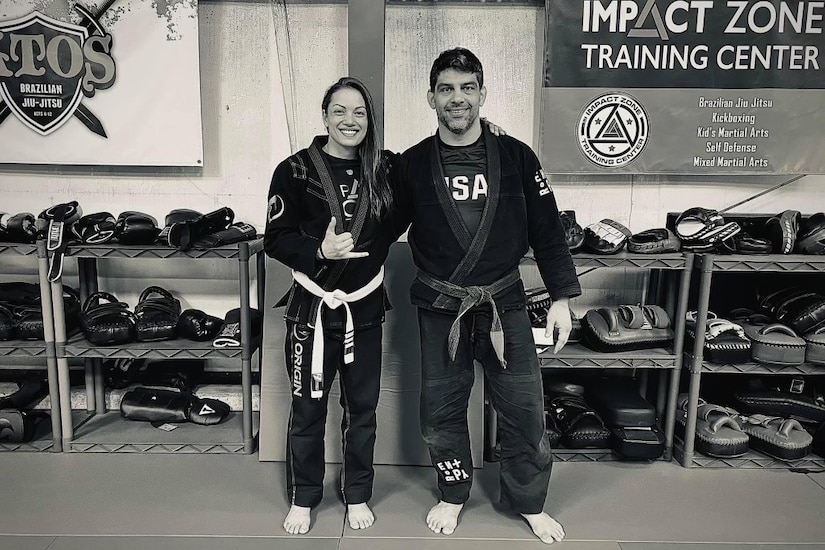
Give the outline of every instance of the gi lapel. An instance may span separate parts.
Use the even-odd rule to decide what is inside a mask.
[[[326,199],[330,209],[330,213],[336,218],[336,232],[340,233],[344,231],[344,214],[330,173],[331,171],[321,151],[323,137],[316,137],[309,148],[310,159],[318,174],[321,181]],[[368,213],[368,198],[364,198],[366,193],[362,189],[357,200],[356,210],[351,229],[353,241],[357,245],[359,237]],[[349,260],[340,260],[335,262],[332,269],[321,286],[328,291],[334,289]]]
[[[460,245],[465,252],[469,249],[472,237],[469,232],[462,218],[455,202],[452,198],[446,183],[440,156],[438,138],[437,133],[431,141],[430,163],[432,179],[434,183],[439,202],[446,217],[451,230],[458,240]]]
[[[485,128],[482,129],[487,157],[488,192],[478,229],[469,246],[461,245],[466,251],[465,256],[450,276],[449,281],[456,284],[461,284],[477,264],[491,231],[499,199],[501,170],[498,146],[491,132]],[[455,209],[465,233],[469,234],[451,198],[447,195]],[[440,170],[440,160],[438,164]]]

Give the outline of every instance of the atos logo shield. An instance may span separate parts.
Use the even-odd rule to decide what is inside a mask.
[[[56,131],[74,115],[90,130],[105,138],[106,134],[101,121],[80,101],[94,96],[96,90],[110,88],[114,82],[116,71],[115,63],[111,55],[112,37],[102,29],[95,15],[77,4],[75,8],[81,18],[82,26],[53,19],[35,11],[20,19],[0,22],[0,124],[12,113],[26,126],[44,136]]]
[[[649,140],[649,125],[647,113],[643,107],[634,97],[622,92],[612,92],[596,97],[584,108],[578,119],[576,131],[578,144],[583,154],[591,161],[601,167],[614,168],[626,166],[639,156]]]

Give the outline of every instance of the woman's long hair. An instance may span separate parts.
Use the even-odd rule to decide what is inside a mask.
[[[365,138],[358,147],[358,155],[360,160],[362,185],[366,190],[369,200],[370,212],[375,219],[380,219],[389,211],[392,201],[392,197],[388,179],[388,170],[378,146],[376,122],[372,98],[366,86],[358,79],[351,77],[342,77],[326,91],[322,101],[322,111],[326,114],[333,94],[342,88],[350,88],[359,92],[363,97],[367,110],[368,126]]]

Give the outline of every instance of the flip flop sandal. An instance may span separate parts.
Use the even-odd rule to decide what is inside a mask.
[[[697,419],[694,443],[697,451],[707,456],[718,458],[732,458],[741,456],[749,451],[749,437],[742,429],[735,419],[740,414],[733,409],[707,403],[700,397],[697,412]],[[676,417],[677,425],[681,430],[683,439],[687,420],[688,394],[681,394],[677,401],[678,413]]]
[[[759,414],[749,416],[739,416],[739,421],[744,432],[749,435],[751,448],[778,459],[783,460],[794,460],[803,458],[811,452],[813,438],[796,419],[786,419]]]

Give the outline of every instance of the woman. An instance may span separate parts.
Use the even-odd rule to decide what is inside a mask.
[[[294,284],[279,305],[286,305],[285,365],[291,380],[292,405],[287,436],[287,489],[291,507],[282,526],[291,534],[305,534],[310,528],[310,510],[321,501],[324,470],[324,435],[328,397],[335,374],[339,374],[341,390],[343,457],[340,486],[346,506],[349,525],[355,530],[370,527],[375,518],[367,503],[371,496],[374,475],[373,458],[381,366],[382,321],[389,306],[383,286],[383,265],[390,246],[405,228],[392,227],[390,216],[392,197],[387,175],[394,154],[378,149],[372,98],[362,82],[347,76],[329,87],[322,101],[322,116],[329,135],[315,137],[311,145],[286,159],[276,167],[271,181],[264,245],[267,254],[293,269]],[[500,128],[488,123],[495,134]]]
[[[267,254],[293,269],[294,283],[286,299],[286,368],[291,379],[292,403],[287,442],[287,485],[291,506],[283,527],[291,534],[305,534],[310,528],[310,510],[321,501],[324,469],[324,432],[329,392],[337,371],[340,377],[343,444],[341,487],[350,526],[354,529],[368,528],[375,520],[368,505],[374,477],[373,458],[381,362],[382,323],[386,306],[382,266],[396,234],[385,225],[392,199],[387,178],[389,155],[378,149],[372,96],[358,79],[344,77],[330,87],[322,100],[322,116],[329,135],[316,137],[310,146],[285,159],[275,170],[271,183],[264,244]]]

